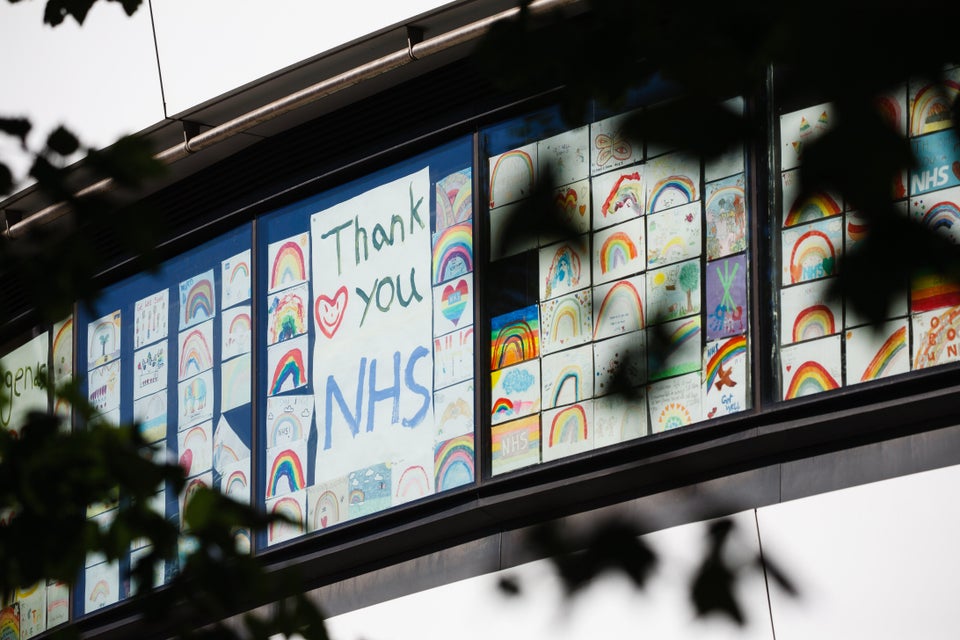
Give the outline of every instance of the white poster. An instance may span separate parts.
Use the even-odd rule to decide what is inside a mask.
[[[0,380],[4,381],[5,402],[0,405],[0,427],[19,432],[28,413],[35,410],[46,411],[48,405],[46,388],[40,385],[38,376],[47,374],[47,354],[49,342],[49,334],[45,332],[0,359]]]
[[[401,458],[416,458],[419,452],[432,450],[433,428],[432,394],[433,384],[431,254],[429,169],[425,169],[378,187],[311,216],[313,283],[314,287],[313,310],[318,329],[314,351],[314,386],[318,439],[316,459],[316,482],[322,482],[363,468]]]

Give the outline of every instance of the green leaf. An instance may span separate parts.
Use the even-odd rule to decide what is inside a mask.
[[[56,129],[48,136],[47,145],[51,150],[63,156],[68,156],[78,151],[80,144],[76,136],[69,131],[65,127],[61,126]]]
[[[0,117],[0,131],[20,139],[22,145],[26,146],[26,138],[32,127],[30,121],[24,118],[6,118]]]

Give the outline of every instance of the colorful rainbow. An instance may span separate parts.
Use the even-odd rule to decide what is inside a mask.
[[[429,478],[425,469],[419,465],[414,465],[404,470],[401,475],[397,485],[396,497],[407,499],[407,500],[421,497],[429,494]]]
[[[288,428],[289,437],[284,436],[283,441],[286,442],[298,441],[304,439],[304,430],[301,422],[296,414],[284,412],[273,423],[271,432],[268,439],[268,447],[272,448],[280,444],[280,435]]]
[[[529,319],[522,318],[510,319],[503,326],[495,327],[491,341],[492,348],[491,369],[497,369],[537,357],[539,353],[539,334],[538,323],[535,316]]]
[[[583,372],[580,366],[573,364],[569,364],[563,367],[554,382],[554,390],[551,407],[558,406],[560,396],[564,388],[568,383],[573,385],[574,395],[574,402],[579,402],[582,400],[581,389],[581,381],[583,377]]]
[[[234,265],[231,271],[228,282],[232,285],[234,283],[240,281],[245,282],[250,276],[249,267],[247,263],[243,261],[237,261]]]
[[[715,382],[716,378],[721,366],[738,356],[746,353],[746,348],[747,344],[745,336],[735,336],[725,342],[709,359],[704,373],[705,379],[705,388],[710,390]]]
[[[839,388],[839,384],[833,377],[818,361],[805,361],[795,371],[790,381],[784,399],[791,399]]]
[[[623,209],[633,210],[636,217],[644,212],[644,193],[642,180],[639,171],[630,174],[622,175],[618,178],[601,207],[601,214],[605,217],[616,213]]]
[[[693,419],[689,411],[683,404],[672,402],[666,405],[661,411],[658,417],[658,424],[661,430],[668,430],[688,425],[692,423]]]
[[[724,206],[721,203],[725,201],[732,203],[732,208],[738,211],[742,211],[743,207],[742,203],[745,197],[745,192],[743,186],[738,184],[727,184],[712,191],[706,200],[705,207],[706,211],[723,210],[731,207],[731,205]]]
[[[448,176],[437,182],[435,189],[436,193],[437,229],[443,229],[468,220],[472,217],[472,172],[469,168]]]
[[[930,207],[923,215],[921,221],[928,229],[949,231],[952,227],[960,221],[960,208],[956,203],[949,201],[941,201]]]
[[[685,251],[684,247],[686,243],[682,237],[678,236],[672,236],[663,246],[656,257],[650,261],[652,266],[654,264],[665,264],[669,262],[676,261],[684,258]],[[676,254],[671,258],[671,252],[675,249],[677,250]]]
[[[20,636],[20,618],[18,609],[13,606],[8,606],[0,609],[0,639],[19,640]],[[106,594],[109,595],[109,585],[107,585]],[[93,593],[91,593],[91,602],[94,602]]]
[[[330,490],[325,490],[318,498],[314,504],[313,515],[313,527],[315,531],[324,528],[340,521],[340,517],[339,500],[336,494]]]
[[[204,333],[199,329],[193,329],[186,337],[182,346],[179,359],[179,379],[182,380],[191,375],[205,371],[213,366],[213,358],[211,349],[206,340]]]
[[[288,379],[293,382],[293,388],[298,388],[307,384],[307,372],[302,351],[298,348],[293,348],[281,357],[275,368],[271,382],[270,388],[271,390],[270,395],[275,395],[279,393]]]
[[[518,167],[517,173],[521,175],[520,180],[529,187],[525,190],[529,193],[532,188],[535,179],[534,164],[530,155],[521,149],[516,149],[507,152],[498,157],[491,170],[490,181],[490,208],[497,206],[494,200],[498,176],[503,169],[514,165]]]
[[[269,344],[273,344],[307,333],[307,310],[310,306],[297,291],[290,291],[273,298],[269,311],[271,322],[269,329]]]
[[[232,319],[228,328],[228,334],[236,336],[251,332],[252,328],[252,320],[249,313],[237,313]]]
[[[960,305],[960,285],[945,279],[935,273],[925,273],[915,277],[912,282],[911,293],[911,312],[918,312],[929,311],[941,308]]]
[[[473,270],[472,257],[472,227],[470,223],[453,225],[442,231],[437,238],[433,250],[433,264],[434,284],[438,284],[463,275]]]
[[[207,278],[202,278],[191,286],[187,294],[184,306],[184,321],[187,323],[208,318],[213,315],[214,301],[213,282]]]
[[[791,283],[797,283],[809,278],[804,278],[804,265],[822,265],[822,275],[832,275],[836,258],[833,244],[826,234],[818,230],[809,230],[801,235],[793,245],[789,266],[790,271]]]
[[[701,329],[700,317],[696,316],[683,322],[669,335],[669,342],[671,346],[671,351],[675,351],[687,342],[699,336]]]
[[[101,579],[96,583],[90,591],[88,598],[89,602],[93,603],[109,600],[111,591],[109,582],[105,579]],[[7,628],[6,621],[0,621],[0,628],[5,629]],[[5,633],[0,631],[0,637],[5,637]],[[15,637],[19,637],[19,634]]]
[[[474,437],[471,433],[447,440],[439,445],[435,451],[434,464],[437,491],[443,491],[474,482],[475,473],[475,460]]]
[[[248,484],[246,473],[242,470],[235,470],[229,474],[224,484],[224,493],[229,496],[235,496],[249,499]]]
[[[205,429],[201,426],[197,426],[189,429],[184,437],[184,450],[196,450],[208,444],[208,438]],[[195,475],[196,471],[192,470],[187,470],[190,471],[189,475]]]
[[[299,455],[291,449],[286,449],[276,456],[272,464],[267,489],[267,499],[279,495],[280,484],[281,480],[286,479],[290,487],[289,492],[295,492],[306,487],[306,478]]]
[[[823,304],[815,304],[800,311],[795,318],[792,331],[792,340],[795,342],[830,335],[836,332],[835,318],[830,308]]]
[[[960,83],[950,80],[944,80],[942,87],[936,84],[927,85],[921,88],[913,98],[911,107],[910,120],[910,135],[920,135],[946,129],[952,127],[951,107],[960,92]]]
[[[623,332],[629,332],[644,328],[645,322],[642,300],[636,288],[631,282],[625,280],[615,283],[606,294],[598,309],[596,323],[594,330],[594,339],[607,318],[612,315],[630,314],[631,321],[624,323]]]
[[[906,330],[906,326],[902,326],[887,338],[887,339],[878,351],[874,356],[861,377],[861,381],[875,380],[883,377],[897,357],[902,353],[906,353],[907,343]]]
[[[850,217],[847,221],[847,234],[851,242],[858,242],[864,239],[869,231],[869,225],[859,217]]]
[[[842,212],[842,208],[830,194],[823,191],[819,191],[804,199],[799,199],[793,203],[784,221],[784,226],[789,227],[802,223],[838,215]]]
[[[494,400],[492,407],[492,415],[509,415],[513,412],[514,408],[513,402],[509,398],[501,397]]]
[[[599,252],[601,272],[605,274],[618,267],[625,266],[631,261],[636,259],[638,255],[638,251],[635,244],[628,234],[622,231],[618,231],[606,238],[602,244]]]
[[[57,363],[61,360],[61,356],[68,360],[65,362],[72,368],[73,338],[73,318],[71,315],[63,324],[59,329],[56,334],[53,341],[52,350],[56,370]]]
[[[658,211],[659,200],[668,193],[674,192],[680,195],[682,201],[676,204],[685,204],[696,200],[696,188],[693,181],[688,176],[673,175],[665,178],[656,183],[652,188],[649,200],[649,211],[652,212]]]
[[[290,497],[287,497],[276,500],[271,507],[271,514],[285,516],[295,524],[287,521],[275,521],[270,523],[269,530],[269,535],[270,541],[278,541],[283,534],[291,527],[301,530],[304,519],[303,516],[302,507],[297,499]]]
[[[559,300],[554,310],[552,329],[550,334],[553,342],[557,343],[566,338],[574,338],[580,335],[582,322],[581,317],[581,307],[573,296]]]
[[[554,256],[547,273],[545,284],[545,297],[550,297],[556,287],[562,287],[568,290],[576,288],[579,284],[581,276],[581,259],[576,250],[568,244],[564,244],[555,251]]]
[[[573,405],[558,412],[552,419],[548,441],[548,446],[552,448],[562,443],[573,444],[587,440],[588,432],[586,413],[581,405]]]
[[[272,290],[305,281],[307,277],[306,261],[299,243],[294,240],[288,240],[281,245],[276,254],[271,271],[270,288]]]

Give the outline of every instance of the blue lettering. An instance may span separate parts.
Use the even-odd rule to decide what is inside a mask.
[[[333,405],[332,400],[336,400],[341,412],[349,427],[353,436],[358,435],[361,415],[363,392],[363,384],[366,368],[366,358],[361,358],[357,386],[355,406],[355,412],[351,414],[339,386],[332,375],[327,377],[325,411],[325,438],[324,449],[330,449],[332,445],[332,417]],[[373,375],[373,365],[371,365],[371,378]]]
[[[407,387],[415,393],[423,397],[423,402],[419,410],[410,419],[404,418],[402,423],[404,427],[414,428],[422,422],[429,408],[431,397],[430,390],[417,383],[414,378],[414,371],[416,363],[418,360],[429,355],[429,350],[422,346],[418,346],[411,355],[408,361],[405,373],[405,382]]]
[[[401,390],[400,381],[400,352],[396,351],[393,356],[393,385],[380,390],[376,389],[376,380],[377,360],[372,360],[370,368],[367,424],[366,431],[373,431],[374,427],[375,404],[379,401],[393,399],[393,404],[391,424],[397,423],[399,419],[399,407]]]

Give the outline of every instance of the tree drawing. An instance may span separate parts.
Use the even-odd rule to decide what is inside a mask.
[[[699,268],[697,264],[693,262],[688,262],[681,267],[678,276],[678,281],[681,287],[687,294],[687,312],[693,311],[692,292],[699,286]]]

